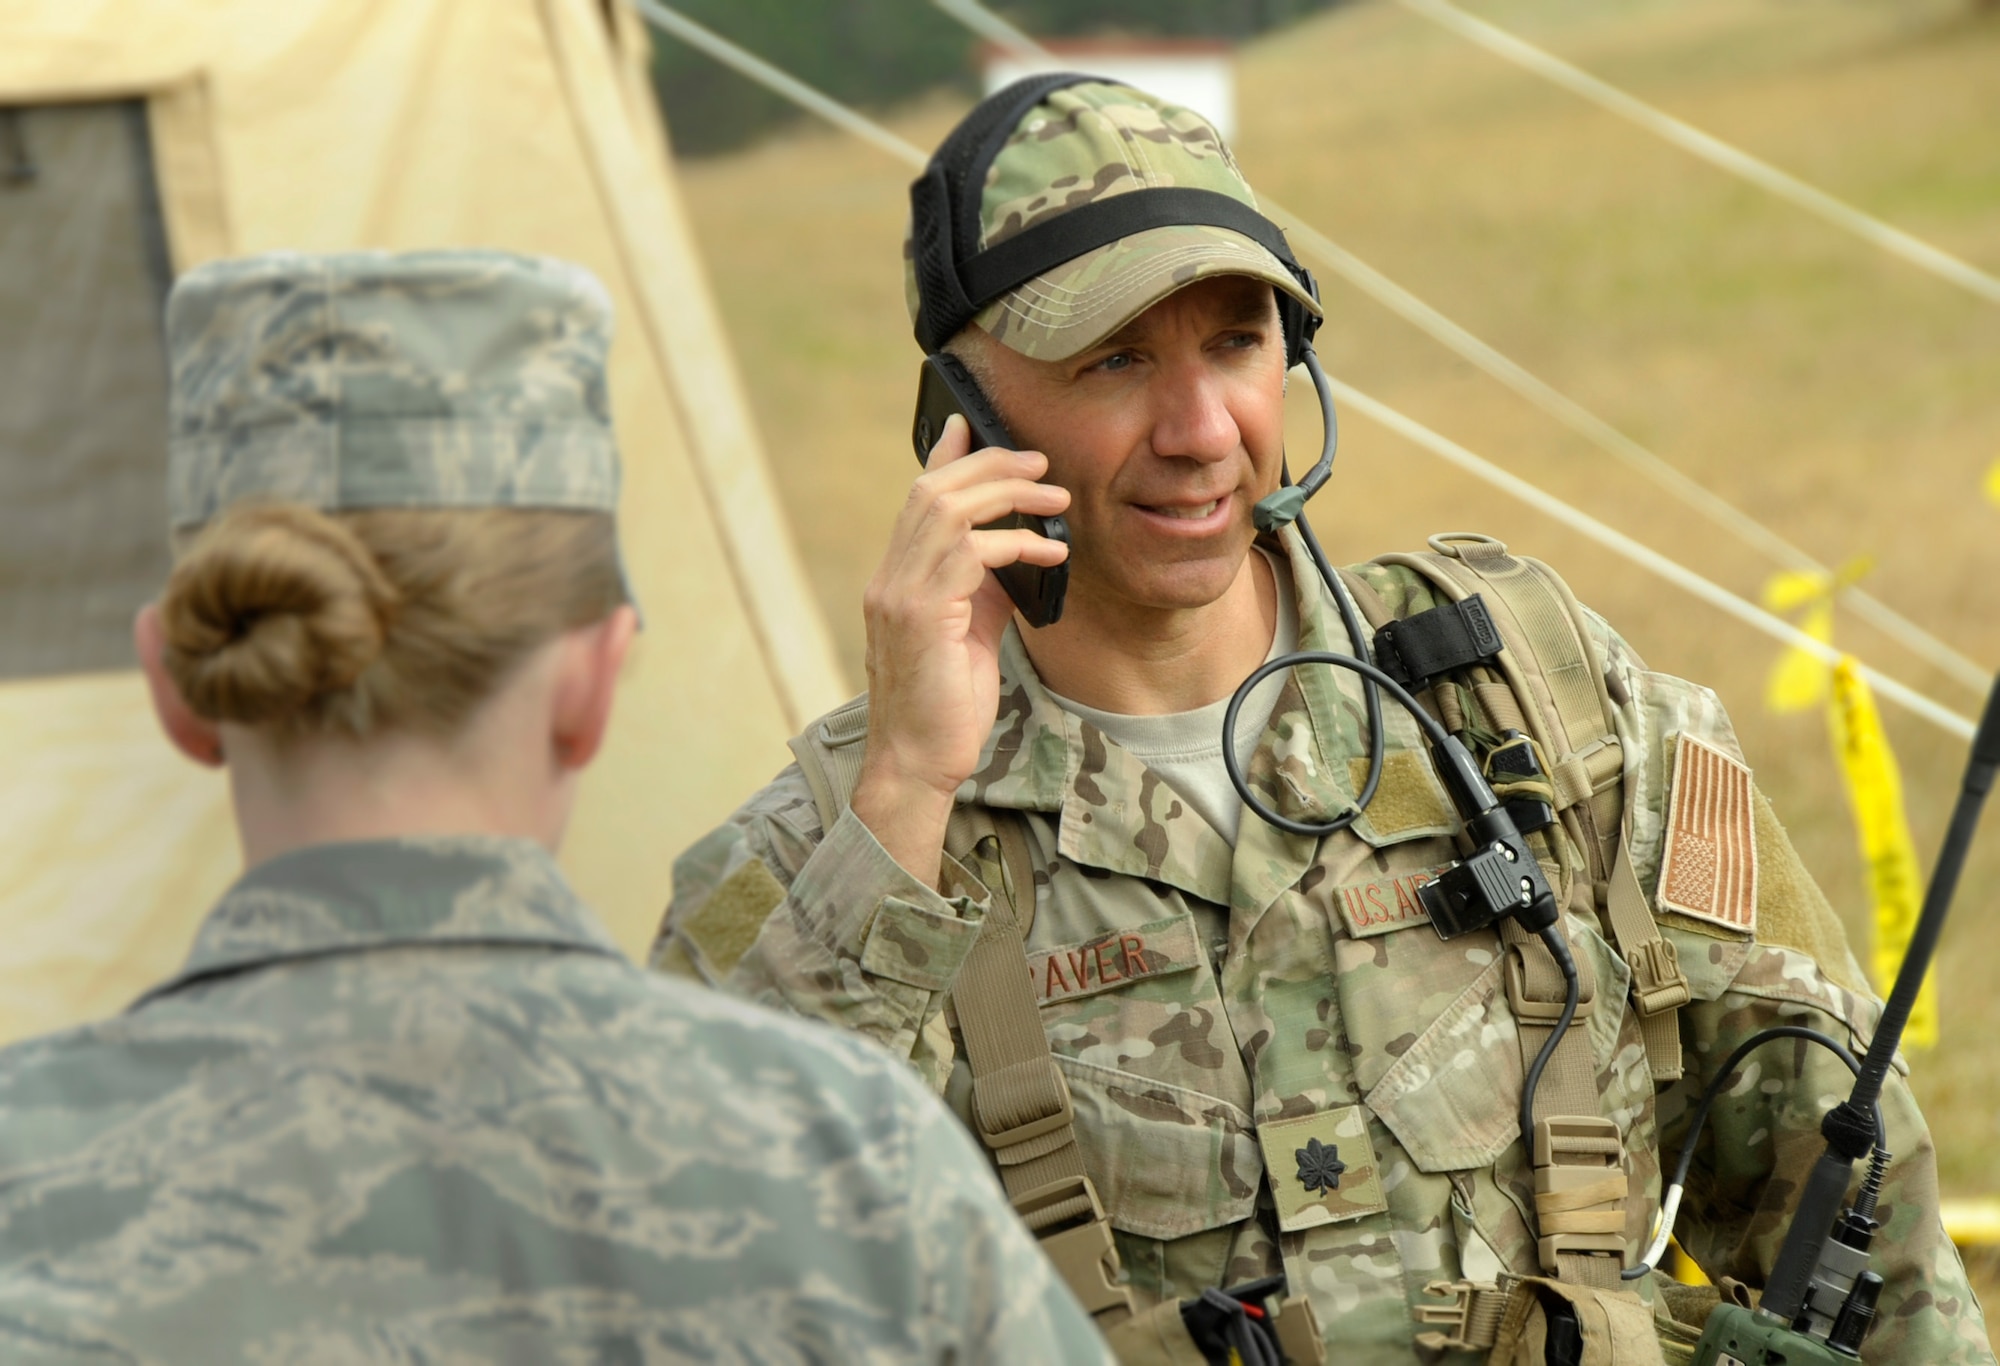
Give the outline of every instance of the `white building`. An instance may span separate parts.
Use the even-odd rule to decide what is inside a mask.
[[[1218,40],[1157,40],[1107,39],[1043,43],[1053,55],[1048,60],[989,44],[981,52],[985,90],[988,95],[1021,78],[1047,71],[1075,70],[1120,81],[1200,113],[1213,123],[1226,142],[1235,134],[1235,78],[1233,48]]]

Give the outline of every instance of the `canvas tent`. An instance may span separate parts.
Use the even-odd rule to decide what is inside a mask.
[[[603,278],[618,309],[610,385],[627,475],[621,513],[632,575],[648,615],[604,756],[587,777],[564,863],[628,950],[641,950],[668,892],[672,857],[784,762],[783,737],[846,694],[840,670],[782,521],[680,203],[647,76],[647,35],[624,0],[185,0],[0,0],[0,749],[0,1041],[116,1010],[180,962],[197,919],[240,866],[221,778],[185,763],[156,735],[127,646],[130,616],[165,574],[162,300],[171,273],[208,259],[269,249],[500,247],[575,259]]]

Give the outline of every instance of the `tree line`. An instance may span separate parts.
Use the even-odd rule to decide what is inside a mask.
[[[926,0],[668,0],[681,12],[844,102],[875,111],[941,86],[977,92],[976,37]],[[1104,35],[1244,38],[1335,3],[1339,0],[1012,0],[992,8],[1028,33],[1049,38]],[[655,34],[654,80],[677,152],[701,156],[735,149],[800,116],[790,103],[665,34]]]

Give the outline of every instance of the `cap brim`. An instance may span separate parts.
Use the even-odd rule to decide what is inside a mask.
[[[1319,305],[1273,254],[1247,237],[1228,229],[1204,225],[1178,225],[1147,230],[1097,249],[1037,277],[997,299],[974,318],[977,326],[1012,349],[1037,360],[1064,361],[1096,346],[1159,301],[1196,280],[1223,275],[1242,275],[1262,280],[1303,303],[1314,316],[1323,315]]]

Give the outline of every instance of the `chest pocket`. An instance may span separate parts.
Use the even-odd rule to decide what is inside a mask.
[[[1426,929],[1393,936],[1395,947],[1412,960],[1407,969],[1411,979],[1450,983],[1450,959],[1457,958],[1460,989],[1440,1003],[1435,999],[1389,1047],[1395,1059],[1366,1082],[1365,1103],[1393,1134],[1419,1171],[1437,1173],[1489,1167],[1519,1139],[1518,1107],[1525,1077],[1519,1037],[1506,988],[1506,956],[1495,935],[1469,936],[1446,944]],[[1602,1098],[1602,1111],[1626,1134],[1651,1090],[1650,1073],[1636,1028],[1624,1029],[1629,970],[1594,929],[1573,918],[1567,923],[1575,949],[1596,969],[1591,1011],[1572,1027],[1586,1031]]]
[[[1082,941],[1029,952],[1028,969],[1054,1056],[1069,1086],[1084,1160],[1115,1228],[1134,1236],[1170,1240],[1243,1220],[1251,1215],[1263,1168],[1248,1111],[1248,1084],[1191,916],[1183,913],[1129,929],[1109,930]]]

